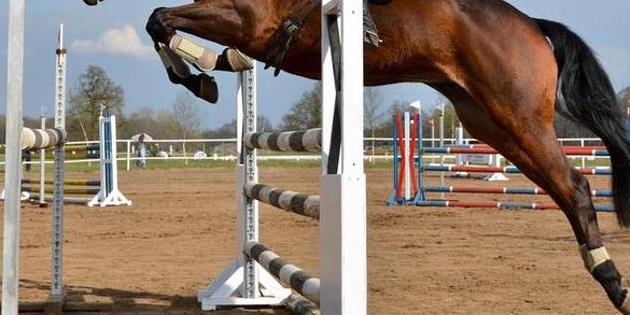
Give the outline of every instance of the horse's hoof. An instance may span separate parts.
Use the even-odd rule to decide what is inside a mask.
[[[172,36],[169,46],[175,53],[191,64],[200,71],[203,72],[212,71],[216,66],[218,55],[211,49],[204,47],[189,39],[176,34]]]
[[[623,303],[618,309],[619,312],[625,315],[630,315],[630,299],[627,292],[626,297],[626,298]],[[629,292],[630,292],[630,291],[626,291]]]
[[[253,69],[253,64],[250,58],[249,58],[236,49],[230,48],[226,48],[223,53],[233,72],[239,72]]]
[[[103,0],[83,0],[85,4],[89,5],[90,6],[94,6],[100,3]]]
[[[195,76],[191,76],[189,80],[184,84],[194,95],[210,103],[215,104],[218,100],[219,93],[218,90],[218,86],[214,78],[204,73]]]

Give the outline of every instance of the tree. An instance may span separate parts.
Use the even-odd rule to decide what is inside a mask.
[[[202,136],[205,138],[215,139],[222,138],[236,138],[237,121],[235,119],[230,122],[223,125],[216,129],[207,130],[202,133]],[[266,132],[271,131],[274,129],[269,119],[262,115],[257,115],[257,130],[260,132]]]
[[[373,138],[375,130],[383,120],[383,116],[382,108],[383,98],[381,92],[376,88],[370,87],[364,88],[364,124],[366,129],[370,131]]]
[[[101,105],[122,119],[122,110],[124,106],[124,90],[110,79],[105,71],[101,68],[97,66],[89,66],[86,71],[80,75],[76,87],[71,90],[69,94],[69,107],[67,115],[67,129],[70,134],[81,134],[90,139],[98,138],[98,120],[101,110]]]
[[[629,107],[630,109],[630,86],[629,86],[624,89],[618,94],[618,101],[623,110],[626,111]]]
[[[187,139],[193,134],[199,131],[201,124],[201,116],[198,105],[199,105],[198,100],[189,93],[182,91],[177,94],[175,100],[172,105],[170,113],[173,125],[181,139]]]
[[[364,129],[368,130],[371,138],[375,138],[376,130],[383,119],[382,115],[381,106],[383,98],[379,90],[375,88],[368,87],[364,89]],[[372,139],[371,148],[371,152],[373,157],[375,154],[375,148],[376,144],[374,139]]]
[[[288,113],[282,119],[281,127],[285,130],[302,130],[322,127],[321,126],[322,122],[321,115],[321,104],[322,100],[321,89],[321,83],[317,83],[310,91],[305,92],[302,96],[291,108]]]

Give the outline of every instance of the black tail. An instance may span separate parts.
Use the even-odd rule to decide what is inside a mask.
[[[591,130],[602,139],[609,152],[613,171],[612,182],[612,188],[615,199],[614,203],[619,223],[622,227],[630,227],[630,133],[625,115],[617,102],[614,90],[609,78],[590,47],[575,33],[560,23],[541,19],[535,19],[542,31],[553,43],[555,56],[559,66],[559,94],[557,104],[557,109]]]

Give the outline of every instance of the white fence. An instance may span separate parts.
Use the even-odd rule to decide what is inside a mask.
[[[192,160],[199,161],[233,161],[238,158],[226,149],[227,145],[236,145],[236,138],[224,138],[220,139],[165,139],[145,141],[146,144],[156,144],[161,145],[168,144],[167,150],[161,146],[160,150],[170,153],[168,157],[145,157],[147,161],[157,160],[162,161],[167,160],[188,162]],[[392,138],[365,138],[366,160],[373,161],[392,160],[390,149],[392,145]],[[124,146],[125,150],[118,157],[119,162],[126,163],[126,169],[130,170],[133,162],[142,158],[136,157],[134,142],[130,140],[117,140],[118,146]],[[262,161],[300,161],[309,160],[316,161],[320,159],[320,155],[267,155],[263,153],[258,155],[258,159]],[[565,138],[558,141],[563,145],[588,146],[595,145],[601,145],[601,140],[597,138]],[[222,147],[220,152],[204,158],[193,157],[194,153],[199,150],[187,151],[189,146],[202,144],[202,151],[206,151],[206,146]],[[73,159],[64,162],[68,164],[99,163],[99,159]],[[441,139],[424,138],[423,142],[425,146],[434,146],[439,145]],[[92,144],[98,144],[98,141],[67,142],[69,146],[78,146]],[[448,159],[454,159],[455,155],[438,156],[427,155],[424,159],[435,160],[444,157]],[[588,160],[599,158],[607,159],[607,157],[582,157],[578,156],[572,158],[581,159],[583,164]],[[442,139],[446,145],[452,145],[456,143],[456,139],[452,138]],[[377,154],[373,147],[386,148],[385,154]],[[27,164],[38,165],[41,161],[23,162]],[[464,139],[470,143],[475,143],[476,139]],[[47,160],[47,165],[53,162]],[[0,166],[5,164],[1,161]]]

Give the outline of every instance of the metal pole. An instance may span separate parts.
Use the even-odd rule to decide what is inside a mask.
[[[126,170],[128,171],[130,170],[130,166],[131,150],[131,140],[127,140],[126,143],[127,147],[126,152]]]
[[[410,112],[404,112],[403,120],[404,128],[404,133],[403,137],[404,141],[405,155],[401,158],[405,159],[404,179],[405,183],[404,198],[406,204],[411,198],[411,165],[414,161],[414,157],[412,156],[410,150],[412,138],[411,140],[411,121]]]
[[[39,199],[39,203],[40,207],[42,207],[46,204],[45,199],[45,170],[46,150],[41,148],[40,153],[40,184]],[[41,127],[44,131],[46,128],[46,119],[43,113],[42,112],[41,119]]]
[[[322,7],[322,155],[322,163],[323,173],[320,186],[320,254],[321,294],[320,301],[321,313],[327,315],[367,315],[367,268],[366,235],[366,192],[364,166],[363,101],[364,64],[363,51],[363,1],[355,0],[322,0]],[[335,64],[339,66],[338,72],[334,71]]]
[[[5,184],[3,258],[2,293],[2,315],[17,315],[19,299],[19,263],[21,183],[21,146],[23,122],[23,79],[25,4],[25,0],[9,0],[9,13],[7,59],[6,122]]]
[[[439,146],[443,148],[445,145],[444,133],[445,115],[445,104],[442,104],[439,120],[439,135],[440,139]],[[443,186],[445,185],[445,176],[444,172],[440,172],[440,185]],[[444,165],[445,159],[444,155],[440,155],[440,165]],[[441,197],[443,199],[445,198],[445,194],[443,193],[442,192]]]
[[[54,150],[53,201],[52,244],[52,280],[51,287],[50,302],[56,302],[61,303],[65,294],[63,288],[63,255],[64,233],[64,163],[65,155],[64,144],[56,146]],[[65,105],[66,100],[65,96],[66,88],[66,53],[63,43],[63,37],[64,31],[63,24],[60,24],[58,34],[58,48],[56,52],[57,57],[56,66],[56,81],[55,92],[56,98],[54,127],[65,130]]]

